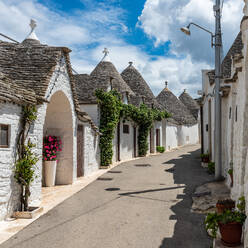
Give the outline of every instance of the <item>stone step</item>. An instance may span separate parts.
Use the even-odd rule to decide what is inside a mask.
[[[213,248],[228,248],[228,246],[223,245],[220,238],[216,238],[218,239],[214,239],[213,244]],[[244,248],[244,245],[242,244],[239,246],[235,246],[235,248]]]

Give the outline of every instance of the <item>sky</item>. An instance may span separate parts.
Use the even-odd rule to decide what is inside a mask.
[[[185,26],[190,22],[195,22],[214,32],[213,0],[90,0],[0,0],[0,32],[22,42],[30,31],[29,25],[31,17],[37,21],[36,33],[41,43],[56,46],[68,46],[71,50],[71,61],[73,69],[79,73],[90,73],[103,57],[103,50],[106,46],[110,52],[110,58],[120,73],[128,66],[128,62],[132,61],[149,85],[156,97],[163,88],[167,80],[169,88],[177,97],[185,88],[193,97],[197,97],[197,90],[201,89],[201,70],[214,68],[214,50],[210,45],[210,34],[192,27],[191,36],[186,36],[180,31],[180,27]],[[222,17],[223,39],[223,54],[225,55],[240,30],[240,22],[243,16],[243,0],[223,0]]]

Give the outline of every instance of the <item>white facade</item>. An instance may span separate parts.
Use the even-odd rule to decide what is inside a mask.
[[[182,125],[178,126],[177,130],[178,136],[178,146],[190,145],[194,144],[198,144],[199,142],[199,129],[198,122],[197,124],[190,126]]]
[[[36,146],[34,150],[35,154],[40,158],[36,165],[35,178],[31,186],[31,190],[30,205],[36,206],[40,204],[41,200],[42,174],[42,159],[43,135],[55,135],[60,137],[62,141],[62,151],[58,158],[58,164],[56,174],[56,184],[70,184],[76,181],[77,173],[77,121],[69,76],[67,72],[67,68],[64,59],[56,66],[45,95],[48,102],[41,105],[37,106],[37,118],[32,126],[28,137]],[[0,148],[0,172],[1,177],[0,184],[0,219],[4,219],[12,214],[13,210],[17,209],[19,202],[20,186],[16,184],[13,173],[14,161],[16,150],[16,140],[19,129],[21,112],[21,106],[16,105],[9,103],[0,103],[0,123],[10,125],[10,144],[9,148]],[[86,167],[87,174],[97,169],[99,164],[98,152],[98,138],[95,138],[94,133],[88,124],[85,128],[85,154],[89,154],[84,158]]]
[[[178,147],[178,129],[177,125],[172,124],[168,122],[166,124],[166,144],[165,149],[168,151],[177,147]]]
[[[100,125],[100,113],[99,108],[97,104],[81,104],[80,107],[80,109],[82,112],[86,112],[91,118],[94,123],[98,126]]]
[[[21,112],[21,107],[17,105],[10,103],[0,103],[0,123],[2,124],[9,125],[9,148],[0,148],[0,221],[9,213],[10,213],[17,207],[17,203],[19,198],[19,188],[13,176],[14,160],[16,152],[16,138],[19,131],[20,120]]]
[[[214,94],[213,96],[214,88],[214,84],[210,84],[208,74],[209,70],[202,70],[202,86],[204,98],[203,105],[203,127],[202,125],[203,133],[203,138],[202,136],[203,142],[203,149],[204,153],[209,153],[210,155],[210,159],[214,159],[214,118],[215,120],[214,113],[214,105]]]

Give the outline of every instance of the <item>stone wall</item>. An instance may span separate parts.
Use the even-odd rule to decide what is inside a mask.
[[[13,176],[14,160],[16,153],[16,141],[19,130],[21,111],[21,106],[15,105],[11,103],[0,103],[0,124],[10,125],[9,130],[9,148],[0,148],[0,220],[1,220],[8,216],[18,207],[19,193],[19,187],[15,180]]]
[[[10,134],[11,138],[11,144],[10,148],[4,149],[1,148],[0,159],[0,167],[2,180],[0,182],[1,191],[0,196],[0,220],[11,215],[14,209],[16,209],[19,203],[19,191],[13,179],[13,160],[15,156],[16,139],[19,127],[19,122],[21,110],[21,107],[13,104],[0,104],[0,123],[7,123],[11,124],[11,130]],[[70,181],[72,184],[76,178],[76,148],[77,144],[76,135],[76,114],[75,114],[71,88],[66,66],[64,58],[60,62],[56,67],[55,71],[51,78],[49,86],[46,93],[46,98],[49,102],[55,93],[61,92],[65,95],[70,107],[70,114],[72,122],[72,141],[70,145],[72,146],[72,154],[67,154],[71,159],[71,170],[69,174],[71,176]],[[31,186],[31,190],[30,205],[36,206],[40,204],[41,200],[42,174],[42,156],[43,134],[46,130],[44,129],[47,108],[50,103],[44,103],[44,104],[37,106],[37,119],[32,126],[30,132],[29,137],[36,146],[34,151],[39,158],[39,160],[36,165],[35,175],[35,179]],[[60,162],[64,164],[64,161]]]
[[[214,113],[214,99],[213,95],[214,83],[212,86],[209,81],[208,74],[209,70],[202,70],[202,88],[204,96],[203,109],[203,149],[204,153],[205,153],[209,152],[213,161],[214,157],[214,118],[215,120]],[[211,118],[209,118],[209,114],[211,111]]]
[[[100,161],[99,139],[99,135],[96,135],[96,134],[92,129],[89,124],[84,124],[84,142],[85,140],[84,149],[84,176],[87,176],[91,174],[99,169]]]
[[[100,124],[100,112],[97,104],[82,104],[81,103],[80,108],[82,112],[86,112],[91,118],[93,122],[94,122],[96,126],[99,126]]]
[[[132,159],[134,156],[134,136],[133,123],[129,121],[126,120],[124,123],[122,119],[121,121],[120,128],[120,157],[121,161],[124,161]],[[124,133],[123,131],[123,127],[124,125],[128,125],[129,127],[129,133]]]
[[[174,148],[178,147],[178,129],[177,125],[174,125],[167,122],[166,125],[166,150],[170,150]]]

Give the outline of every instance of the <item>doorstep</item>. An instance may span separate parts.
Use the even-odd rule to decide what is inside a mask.
[[[214,239],[213,244],[213,248],[228,248],[228,246],[223,245],[220,239],[221,238],[216,238],[218,239]],[[239,246],[235,246],[235,248],[244,248],[244,245],[242,244]]]
[[[119,164],[117,164],[110,167],[112,168],[99,170],[89,176],[78,178],[74,184],[70,185],[66,185],[50,187],[42,187],[42,201],[40,205],[44,210],[32,219],[21,219],[9,218],[3,221],[0,221],[0,245],[6,241],[27,226],[56,206],[70,197],[81,190],[101,176]]]

